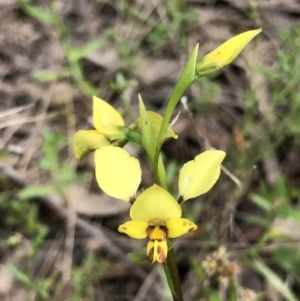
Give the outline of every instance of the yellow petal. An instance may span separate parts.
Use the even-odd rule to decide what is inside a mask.
[[[93,98],[93,124],[96,129],[101,132],[103,131],[103,128],[111,126],[124,126],[124,121],[122,117],[118,112],[118,111],[105,101],[95,96]]]
[[[194,223],[187,219],[183,218],[176,218],[178,219],[173,219],[166,221],[166,225],[168,230],[168,237],[173,238],[175,238],[183,235],[190,231],[195,230],[197,229],[197,225],[194,224]]]
[[[149,259],[150,262],[153,263],[156,261],[163,263],[165,260],[167,256],[168,247],[166,241],[167,240],[159,241],[155,240],[153,241],[149,240],[147,246],[147,255]]]
[[[99,149],[95,151],[95,164],[96,178],[99,185],[102,190],[107,194],[113,197],[127,201],[133,200],[131,199],[135,197],[135,195],[141,181],[141,169],[138,160],[132,157],[124,150],[122,148],[110,146],[106,146]]]
[[[178,203],[167,191],[155,184],[144,191],[137,199],[132,206],[130,210],[130,215],[133,220],[142,220],[148,222],[153,219],[160,219],[165,221],[169,219],[181,217],[181,213],[182,213],[180,205]]]
[[[147,111],[147,113],[151,123],[155,136],[158,137],[160,130],[163,118],[161,115],[155,112],[151,111]],[[169,128],[166,134],[165,138],[172,138],[176,139],[178,138],[178,134],[177,136],[172,129],[173,128]],[[138,121],[140,129],[141,128],[140,119],[139,117]]]
[[[231,63],[239,54],[250,41],[258,34],[263,30],[261,28],[254,30],[250,30],[235,36],[227,41],[211,52],[206,55],[196,64],[196,69],[201,76],[201,72],[208,74],[216,71],[223,68]],[[210,68],[212,72],[209,72]]]
[[[221,164],[226,154],[222,151],[218,150],[208,150],[195,157],[195,160],[190,161],[185,164],[182,168],[179,175],[179,193],[184,201],[188,199],[196,197],[202,194],[207,192],[215,183],[219,177]]]
[[[112,136],[120,137],[120,139],[124,137],[126,135],[124,135],[122,130],[117,126],[108,126],[104,128],[103,128],[101,132],[102,133],[105,135],[109,137]]]
[[[81,159],[90,152],[103,146],[105,146],[109,145],[109,141],[106,138],[106,137],[96,130],[84,131],[86,130],[81,130],[77,132],[76,133],[74,137],[73,148],[73,150],[74,154],[77,159]]]
[[[147,233],[148,223],[143,221],[129,221],[119,226],[118,230],[120,233],[124,233],[131,237],[135,239],[143,239],[147,237]]]

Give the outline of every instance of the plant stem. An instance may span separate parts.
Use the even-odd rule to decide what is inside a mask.
[[[156,147],[153,160],[154,174],[157,174],[158,162],[161,148],[163,144],[169,125],[171,117],[177,104],[184,93],[188,88],[195,80],[195,69],[197,60],[198,52],[199,45],[197,44],[194,49],[182,71],[169,99],[164,115],[157,141]]]
[[[175,259],[175,255],[172,240],[168,239],[168,255],[166,260],[163,264],[164,269],[168,282],[170,288],[172,293],[173,299],[175,301],[183,301],[183,297],[181,287],[181,283]]]

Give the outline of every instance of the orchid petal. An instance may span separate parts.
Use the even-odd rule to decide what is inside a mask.
[[[118,111],[105,101],[95,96],[93,96],[93,124],[94,126],[98,131],[103,132],[104,127],[115,126],[124,126],[124,121],[122,117],[119,113]]]
[[[109,142],[104,135],[102,135],[99,131],[95,130],[91,130],[87,131],[85,130],[81,130],[77,132],[76,133],[74,137],[73,147],[73,151],[76,158],[80,160],[81,159],[90,152],[101,147],[109,145]]]
[[[197,229],[197,225],[194,224],[194,223],[187,219],[183,218],[175,218],[177,219],[173,219],[166,221],[166,226],[168,230],[168,237],[173,238],[175,238],[183,235],[190,231],[195,230]]]
[[[141,181],[141,168],[138,160],[132,157],[124,150],[122,148],[110,146],[105,146],[95,151],[95,168],[97,181],[101,189],[107,194],[111,196],[128,202],[134,199],[137,190]]]
[[[165,260],[167,256],[168,248],[166,240],[160,241],[155,240],[153,241],[149,240],[147,244],[147,255],[151,263],[153,263],[156,261],[163,263]]]
[[[188,199],[196,197],[207,192],[215,183],[219,177],[220,173],[221,163],[226,155],[225,152],[218,150],[208,150],[195,157],[195,159],[190,161],[185,164],[180,171],[179,178],[179,191],[180,197],[182,197],[184,201]]]
[[[129,236],[135,239],[143,239],[147,237],[147,233],[148,223],[144,221],[129,221],[119,226],[118,230],[120,233],[124,233]]]
[[[165,221],[169,219],[181,217],[181,213],[182,213],[180,205],[177,202],[167,191],[155,184],[144,191],[136,200],[132,206],[130,210],[130,217],[134,220],[142,220],[148,222],[152,219],[160,219]]]

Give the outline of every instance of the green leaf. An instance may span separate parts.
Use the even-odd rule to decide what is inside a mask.
[[[251,199],[253,203],[254,203],[262,209],[267,212],[271,212],[272,210],[272,203],[266,198],[255,194],[251,196]]]
[[[144,147],[150,158],[153,165],[154,167],[154,157],[156,146],[156,139],[153,128],[151,123],[146,109],[142,99],[141,95],[139,95],[139,101],[140,119],[140,123],[142,130],[142,143]],[[155,182],[159,184],[162,188],[167,189],[167,185],[166,174],[162,158],[160,154],[159,154],[158,158],[157,167],[154,171]]]
[[[49,70],[39,70],[41,71],[34,72],[33,76],[32,74],[33,79],[37,80],[38,81],[43,83],[48,82],[53,82],[58,80],[60,76],[57,72]]]
[[[173,112],[180,99],[189,86],[194,82],[195,78],[195,70],[198,53],[199,44],[197,44],[183,69],[171,95],[166,108],[160,131],[158,136],[156,148],[154,158],[154,169],[156,169],[161,148],[166,135]]]
[[[69,54],[68,56],[69,60],[74,62],[86,57],[88,55],[92,52],[101,47],[105,44],[105,39],[103,38],[98,38],[89,42],[85,45],[80,48],[73,48],[69,50]]]
[[[36,7],[31,5],[28,3],[22,0],[19,0],[18,3],[20,7],[24,12],[30,16],[35,18],[39,20],[53,25],[54,23],[55,25],[55,16],[49,12],[47,12]]]
[[[238,293],[239,285],[236,281],[231,279],[230,282],[228,292],[228,301],[236,301],[238,298]]]
[[[82,79],[78,80],[76,79],[80,89],[82,92],[90,97],[91,97],[95,95],[102,94],[99,91],[88,82]]]
[[[36,292],[42,299],[45,299],[49,297],[48,293],[44,288],[42,285],[36,284],[31,281],[27,275],[11,262],[8,262],[6,265],[10,270],[16,279],[17,279],[22,283],[24,284],[32,290]]]
[[[21,270],[12,263],[10,262],[9,261],[6,265],[12,273],[16,279],[17,279],[24,284],[29,285],[30,285],[30,281],[27,275],[21,271]]]
[[[283,269],[288,272],[292,272],[297,274],[300,268],[300,250],[298,249],[294,249],[287,247],[282,246],[284,247],[279,247],[278,249],[273,251],[271,255],[272,257],[272,261],[274,261],[277,265]]]
[[[48,196],[55,193],[56,191],[53,185],[41,185],[39,186],[30,186],[21,190],[21,191],[18,195],[18,196],[21,200],[26,199],[34,198],[35,197],[39,197]]]
[[[288,301],[297,301],[296,297],[290,289],[278,275],[273,272],[270,268],[261,261],[259,260],[253,260],[252,264],[253,268],[263,275],[278,292]]]
[[[284,216],[287,218],[289,218],[293,219],[297,222],[300,223],[300,210],[296,210],[295,208],[291,208],[291,207],[286,211]]]
[[[149,260],[145,254],[145,253],[144,251],[142,255],[140,252],[130,252],[132,253],[128,253],[128,257],[135,263],[141,264],[142,263],[149,263]]]
[[[37,71],[33,73],[32,78],[36,80],[37,81],[44,83],[49,82],[54,82],[62,78],[68,77],[70,76],[70,72],[66,69],[63,69],[58,72],[50,70],[43,70]]]
[[[289,213],[291,210],[291,206],[290,202],[291,196],[289,195],[288,188],[288,184],[285,178],[281,176],[277,178],[276,185],[276,189],[278,193],[280,200],[280,208],[278,208],[282,216],[289,217]]]
[[[267,228],[270,224],[270,218],[268,218],[260,216],[253,214],[247,214],[247,215],[244,220],[247,224],[253,224],[258,226],[265,227]]]
[[[205,272],[200,264],[192,257],[190,259],[190,263],[198,281],[198,282],[202,284],[206,280],[206,276]]]
[[[156,139],[150,120],[144,104],[141,95],[139,95],[139,103],[140,119],[140,123],[142,130],[142,143],[150,158],[152,162],[154,161],[154,157],[156,146]]]

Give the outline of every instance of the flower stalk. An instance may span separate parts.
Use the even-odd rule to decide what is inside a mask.
[[[163,264],[164,269],[167,279],[170,288],[172,293],[173,301],[184,301],[181,287],[181,283],[177,266],[175,258],[175,254],[173,246],[173,242],[170,238],[168,241],[168,255],[167,259]]]

